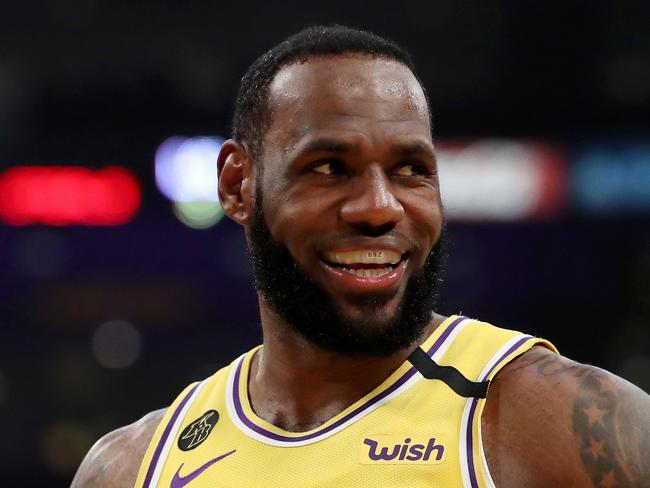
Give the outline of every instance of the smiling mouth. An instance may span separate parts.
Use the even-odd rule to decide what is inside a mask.
[[[323,261],[329,266],[362,279],[379,279],[390,274],[403,262],[408,258],[408,253],[400,253],[394,250],[382,249],[365,249],[361,250],[326,252]]]

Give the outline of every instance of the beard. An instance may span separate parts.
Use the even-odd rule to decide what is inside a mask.
[[[268,227],[263,213],[261,192],[257,191],[253,218],[251,224],[249,255],[253,271],[255,286],[273,312],[277,314],[290,329],[314,345],[333,352],[355,355],[377,356],[388,355],[412,345],[420,338],[431,319],[436,305],[446,259],[444,248],[444,226],[439,239],[428,255],[422,268],[409,278],[404,294],[391,318],[379,320],[376,315],[388,298],[381,294],[365,294],[356,300],[355,305],[368,311],[355,318],[346,317],[329,294],[306,274],[285,246],[274,240]]]

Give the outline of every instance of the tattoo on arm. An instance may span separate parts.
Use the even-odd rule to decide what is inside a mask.
[[[546,377],[556,376],[564,374],[569,374],[574,376],[580,378],[586,375],[588,371],[582,364],[575,363],[555,354],[549,356],[548,352],[534,351],[535,354],[530,354],[530,361],[522,366],[527,367],[535,365],[539,375]]]
[[[576,364],[572,372],[577,376],[582,378],[573,409],[573,429],[579,442],[581,459],[595,486],[607,488],[635,488],[650,487],[650,426],[643,424],[643,418],[648,416],[639,413],[634,404],[614,380],[599,372]],[[569,372],[572,368],[565,363],[564,372]],[[548,365],[543,369],[548,372],[552,366]],[[561,367],[553,370],[558,372]]]
[[[650,398],[641,393],[637,394],[605,373],[595,368],[577,363],[542,350],[531,350],[523,359],[519,368],[534,368],[539,375],[548,378],[567,375],[577,379],[578,385],[572,411],[572,426],[580,451],[580,456],[584,467],[591,479],[594,487],[603,488],[650,488]]]

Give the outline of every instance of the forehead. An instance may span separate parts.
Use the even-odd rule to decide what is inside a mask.
[[[271,83],[269,93],[269,105],[272,115],[270,132],[294,139],[314,130],[353,128],[363,130],[375,125],[391,126],[391,130],[398,130],[400,125],[406,130],[430,133],[428,108],[422,87],[409,68],[393,60],[362,55],[346,55],[311,58],[304,62],[287,65],[280,70]]]

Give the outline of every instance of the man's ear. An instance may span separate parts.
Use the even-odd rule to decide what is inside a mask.
[[[249,222],[252,206],[253,174],[252,162],[245,147],[234,139],[228,139],[222,146],[218,158],[218,192],[220,203],[225,213],[239,224],[246,226]]]

